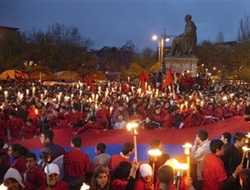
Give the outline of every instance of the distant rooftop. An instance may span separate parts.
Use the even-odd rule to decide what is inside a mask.
[[[19,28],[10,27],[6,26],[1,26],[0,24],[0,31],[2,29],[6,30],[10,30],[15,31],[19,30]]]

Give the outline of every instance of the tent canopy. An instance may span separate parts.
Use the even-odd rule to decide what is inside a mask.
[[[98,72],[90,73],[89,76],[91,79],[92,80],[107,80],[107,79],[106,75],[101,72],[102,71],[96,71]]]
[[[27,74],[22,71],[18,70],[7,70],[3,72],[0,74],[0,80],[16,79],[20,79],[20,78],[24,79],[28,79],[29,78]]]
[[[64,71],[56,72],[55,74],[57,78],[57,79],[72,80],[78,80],[80,77],[79,73],[72,71],[71,71],[67,70],[69,71]]]
[[[40,79],[42,80],[55,79],[56,77],[52,72],[46,71],[36,71],[30,74],[30,76],[31,79]]]

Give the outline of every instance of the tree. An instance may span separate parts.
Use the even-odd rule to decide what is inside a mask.
[[[219,32],[216,38],[216,42],[219,43],[224,43],[224,35],[222,31],[219,31]]]
[[[240,19],[239,23],[238,36],[238,42],[242,43],[249,42],[250,40],[250,19],[249,15],[244,14],[244,18]]]
[[[82,64],[86,62],[86,59],[90,63],[94,63],[96,60],[90,61],[90,56],[86,53],[88,49],[92,47],[93,44],[90,39],[82,39],[80,34],[78,28],[71,26],[69,27],[56,23],[48,27],[48,30],[45,32],[32,30],[23,34],[24,39],[27,43],[27,51],[25,56],[26,60],[31,60],[39,65],[51,67],[50,68],[55,71],[64,70],[69,70],[78,69]]]

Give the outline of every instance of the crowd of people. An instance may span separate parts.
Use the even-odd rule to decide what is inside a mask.
[[[163,153],[157,157],[149,155],[148,161],[139,162],[136,158],[132,159],[135,149],[134,144],[130,142],[124,143],[121,152],[113,155],[106,154],[106,145],[103,143],[98,143],[95,148],[96,156],[90,161],[89,155],[81,150],[82,140],[79,136],[72,138],[71,143],[72,149],[67,151],[61,146],[53,142],[54,136],[54,131],[49,129],[42,132],[40,142],[44,145],[44,149],[39,156],[18,143],[7,145],[4,140],[0,137],[0,182],[9,190],[45,190],[49,189],[54,190],[82,190],[84,186],[91,190],[186,190],[250,190],[250,185],[249,152],[244,152],[242,147],[249,146],[249,136],[239,132],[235,133],[233,142],[231,145],[231,135],[228,131],[221,135],[221,139],[214,139],[210,141],[206,130],[198,130],[191,151],[191,159],[195,162],[196,166],[190,168],[192,175],[187,177],[187,173],[181,173],[174,163],[176,159],[170,157],[160,140],[156,139],[150,142],[150,148],[159,150]],[[12,158],[13,162],[9,159]]]
[[[18,182],[19,188],[31,178],[31,182],[37,175],[41,181],[33,184],[33,188],[38,189],[54,188],[58,185],[57,189],[77,189],[85,181],[91,183],[91,189],[141,189],[169,189],[172,183],[172,168],[166,167],[161,171],[159,166],[152,171],[152,160],[146,165],[140,166],[141,180],[135,176],[137,170],[139,166],[138,161],[128,161],[134,150],[133,143],[125,144],[121,154],[110,156],[105,154],[105,145],[99,143],[96,149],[100,158],[92,161],[92,166],[87,154],[80,151],[81,143],[81,138],[77,137],[72,140],[71,144],[73,148],[72,152],[67,152],[59,145],[53,144],[53,129],[58,128],[72,127],[72,133],[77,134],[92,130],[124,129],[128,122],[136,121],[142,129],[151,129],[160,130],[164,128],[178,129],[192,127],[197,127],[238,116],[243,117],[247,123],[250,119],[250,107],[249,84],[236,84],[212,83],[208,78],[179,76],[170,87],[162,89],[161,84],[156,80],[143,84],[136,80],[131,81],[113,82],[108,81],[94,84],[86,84],[81,82],[67,85],[44,86],[39,83],[27,83],[3,82],[0,87],[0,136],[9,143],[17,139],[25,139],[39,136],[46,149],[40,157],[37,163],[36,156],[17,143],[11,144],[8,149],[9,154],[15,161],[10,168],[10,163],[3,159],[6,154],[6,149],[3,142],[1,148],[5,154],[1,154],[1,164],[6,164],[3,180],[6,185]],[[192,179],[198,183],[197,190],[216,189],[224,187],[230,188],[235,181],[236,177],[241,175],[242,165],[246,168],[247,162],[241,163],[242,155],[241,149],[244,143],[238,143],[246,137],[235,133],[235,143],[226,148],[224,157],[229,160],[222,163],[217,157],[222,157],[225,145],[218,141],[208,141],[206,135],[197,134],[192,153],[197,163],[197,178]],[[210,186],[212,181],[206,181],[206,175],[209,180],[214,179],[211,167],[218,168],[212,163],[219,163],[222,174],[215,179],[220,179],[219,183],[214,184],[216,188]],[[182,182],[184,189],[192,189],[191,179],[186,178]],[[160,167],[170,158],[165,153],[163,158],[158,160]],[[145,173],[153,178],[147,187],[141,187],[148,179]],[[163,149],[158,141],[151,146]],[[211,152],[211,158],[206,161],[205,156]],[[9,175],[17,177],[9,179]],[[29,176],[26,171],[32,172]],[[106,162],[100,164],[100,160]],[[46,180],[43,172],[47,175]],[[109,167],[98,167],[100,165]],[[214,158],[215,162],[210,163]],[[76,167],[77,163],[81,166]]]
[[[3,83],[0,87],[0,136],[3,137],[7,136],[9,141],[21,137],[23,141],[27,138],[35,137],[44,130],[65,127],[72,127],[72,132],[76,134],[81,133],[87,130],[98,130],[121,129],[125,128],[126,124],[131,121],[136,121],[141,128],[154,129],[169,128],[178,129],[192,127],[196,127],[227,119],[236,116],[243,116],[248,123],[250,119],[250,111],[249,106],[250,102],[249,89],[249,85],[243,84],[228,84],[218,83],[212,84],[208,79],[189,77],[182,77],[168,88],[162,89],[157,80],[153,83],[146,83],[143,90],[140,82],[136,81],[114,82],[107,81],[103,83],[98,83],[90,87],[85,84],[80,82],[73,85],[64,85],[44,86],[39,83],[23,83],[17,84]]]

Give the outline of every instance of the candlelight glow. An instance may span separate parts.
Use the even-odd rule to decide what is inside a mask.
[[[84,183],[82,184],[84,185],[82,185],[80,190],[89,190],[90,188],[90,186],[89,186]]]
[[[243,145],[242,150],[246,152],[246,151],[250,151],[250,148],[246,147],[248,146],[244,146]]]
[[[174,158],[170,158],[172,159],[167,160],[165,164],[163,165],[168,165],[175,169],[177,169],[175,168],[179,166],[179,161]]]
[[[3,185],[5,184],[1,184],[0,186],[0,190],[6,190],[9,189],[5,186]]]
[[[184,154],[185,154],[189,155],[190,153],[190,149],[192,148],[192,144],[188,143],[185,143],[183,146],[184,150]]]
[[[152,149],[148,151],[148,154],[151,156],[161,156],[162,154],[162,152],[158,149]]]
[[[127,126],[127,128],[130,132],[130,130],[138,127],[138,124],[133,122],[132,123],[128,123]]]
[[[223,96],[222,100],[227,101],[227,96]]]
[[[248,138],[250,138],[250,133],[248,132],[249,133],[245,136]]]

